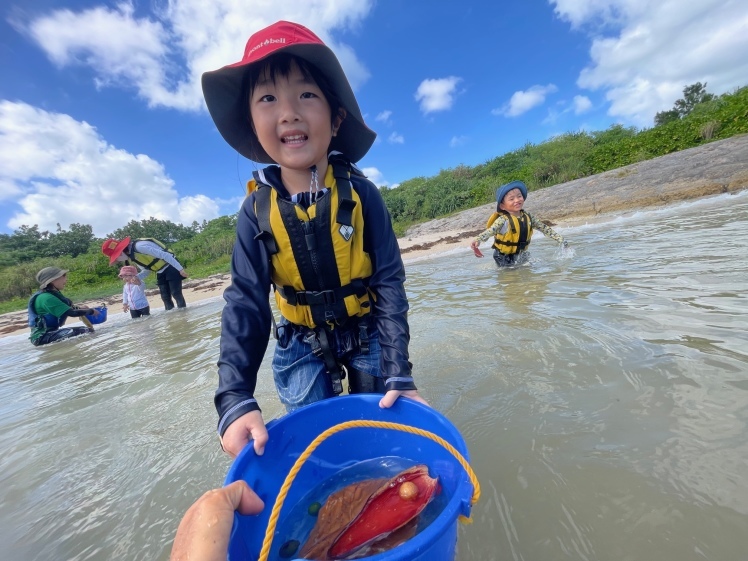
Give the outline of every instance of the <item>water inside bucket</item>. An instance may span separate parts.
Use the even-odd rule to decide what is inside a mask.
[[[381,457],[360,462],[342,470],[313,488],[291,507],[279,520],[269,557],[270,561],[285,561],[294,557],[280,554],[281,549],[289,542],[295,540],[300,544],[299,549],[306,541],[317,520],[317,516],[309,513],[309,507],[316,503],[323,505],[331,494],[353,483],[369,479],[388,479],[409,468],[420,463],[413,460],[400,457]],[[438,490],[426,508],[419,514],[416,535],[427,528],[439,515],[444,509],[449,499],[447,494]]]

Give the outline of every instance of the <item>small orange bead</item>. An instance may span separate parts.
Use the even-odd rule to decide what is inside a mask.
[[[404,500],[410,501],[415,499],[418,495],[418,488],[414,483],[410,482],[405,482],[399,486],[399,496]]]

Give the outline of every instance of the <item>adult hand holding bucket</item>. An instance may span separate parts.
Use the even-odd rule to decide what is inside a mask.
[[[171,551],[170,561],[198,560],[203,561],[225,561],[227,553],[229,539],[235,512],[244,515],[253,515],[262,511],[264,503],[244,481],[237,481],[225,487],[206,492],[188,509],[179,525]]]

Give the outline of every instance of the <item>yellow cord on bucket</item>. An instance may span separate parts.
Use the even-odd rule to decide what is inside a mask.
[[[421,436],[428,438],[436,442],[449,451],[459,462],[468,474],[474,489],[471,499],[472,506],[480,499],[480,485],[474,472],[460,452],[455,449],[450,443],[433,433],[407,425],[389,422],[364,420],[353,420],[337,424],[324,431],[311,442],[295,462],[285,479],[280,489],[271,513],[259,557],[258,561],[267,561],[280,512],[291,485],[302,466],[316,448],[328,437],[338,432],[351,428],[379,428],[397,430]],[[461,522],[473,522],[468,518],[460,514],[459,518]]]

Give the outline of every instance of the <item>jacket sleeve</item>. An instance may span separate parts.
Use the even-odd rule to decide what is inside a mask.
[[[390,215],[377,188],[369,180],[361,179],[357,190],[362,201],[364,220],[364,249],[372,258],[372,275],[368,285],[375,297],[372,314],[374,322],[379,334],[380,345],[382,350],[380,366],[387,390],[408,390],[416,388],[411,372],[412,365],[409,361],[408,347],[410,338],[407,314],[409,307],[404,285],[405,279],[405,271],[396,237],[392,227]]]
[[[259,231],[253,207],[254,195],[245,199],[238,217],[236,242],[234,247],[231,264],[232,283],[224,292],[225,305],[222,313],[221,324],[220,352],[218,364],[219,385],[213,399],[219,416],[218,432],[221,437],[228,426],[239,417],[251,411],[261,409],[254,397],[257,375],[269,341],[271,326],[271,311],[269,297],[271,283],[268,256],[263,243],[255,239]]]
[[[485,230],[476,237],[476,240],[481,243],[489,239],[494,237],[498,234],[502,233],[502,228],[507,221],[506,216],[502,215],[499,215],[489,228]]]
[[[565,239],[548,225],[541,221],[536,219],[530,215],[531,223],[534,228],[540,231],[547,237],[554,240],[560,244],[565,244]]]
[[[174,256],[174,255],[166,251],[156,244],[146,240],[143,240],[135,242],[134,247],[135,251],[149,255],[155,258],[164,260],[170,265],[174,267],[177,271],[181,271],[183,268],[179,262]]]

